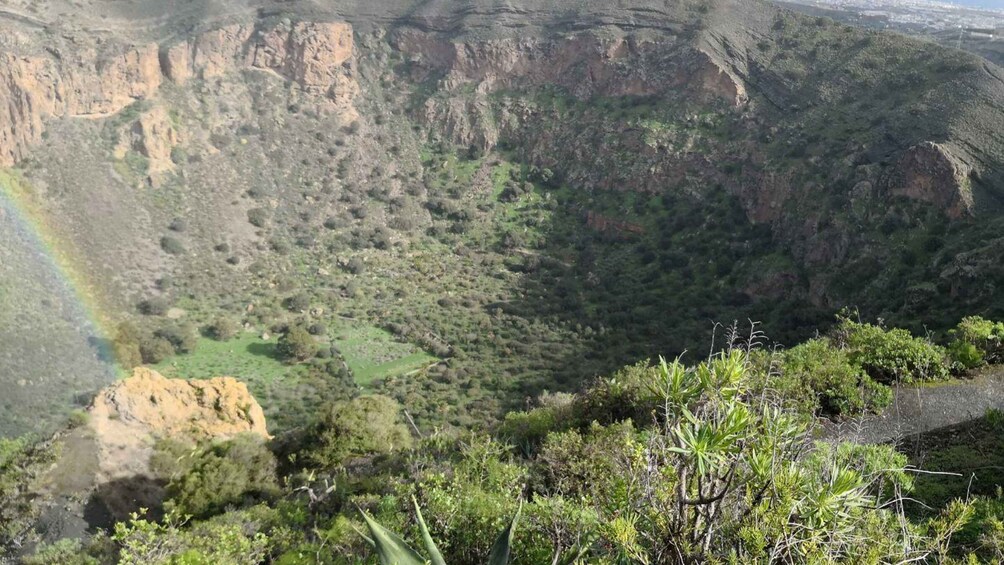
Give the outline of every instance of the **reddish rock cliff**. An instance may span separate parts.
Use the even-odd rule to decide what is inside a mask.
[[[348,123],[358,117],[351,102],[358,91],[351,65],[353,54],[352,27],[344,23],[298,23],[290,26],[281,26],[256,34],[253,26],[233,25],[205,33],[189,41],[164,47],[152,44],[108,48],[100,52],[92,47],[56,52],[52,56],[0,54],[0,166],[10,166],[25,157],[30,146],[40,140],[46,119],[57,117],[102,117],[114,114],[136,101],[154,97],[165,77],[175,83],[184,84],[192,78],[208,79],[245,69],[271,70],[285,79],[297,83],[320,102],[333,104],[335,113]]]

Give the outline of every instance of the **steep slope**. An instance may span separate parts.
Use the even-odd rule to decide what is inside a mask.
[[[703,2],[440,1],[406,2],[93,2],[84,5],[15,3],[0,13],[5,50],[0,73],[0,165],[16,167],[65,248],[81,258],[82,270],[104,290],[108,317],[137,319],[145,326],[205,325],[224,313],[263,337],[297,323],[315,327],[318,349],[349,364],[339,344],[345,320],[385,329],[433,354],[442,362],[431,368],[387,374],[374,384],[398,395],[421,419],[459,424],[546,389],[567,388],[654,351],[671,355],[706,348],[709,320],[756,319],[784,343],[811,333],[843,306],[860,306],[865,316],[945,328],[964,313],[1004,314],[993,283],[1002,274],[998,211],[1004,191],[1004,71],[971,55],[892,34],[869,32],[793,14],[754,0]],[[325,397],[316,362],[296,378],[260,384],[267,413],[290,399]],[[138,319],[133,307],[149,298],[170,302],[168,307]]]

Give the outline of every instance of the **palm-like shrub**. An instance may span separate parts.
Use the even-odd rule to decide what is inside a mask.
[[[663,562],[699,562],[730,553],[740,562],[828,562],[866,554],[895,555],[909,552],[899,539],[863,542],[861,524],[869,519],[884,523],[893,517],[870,510],[883,505],[891,495],[877,484],[903,484],[902,477],[889,471],[902,466],[905,461],[882,461],[888,465],[852,465],[853,457],[804,457],[815,450],[808,434],[808,419],[782,409],[770,393],[754,388],[754,368],[749,352],[736,349],[716,356],[694,368],[663,361],[648,387],[662,404],[656,429],[648,434],[645,465],[633,465],[631,483],[654,486],[627,502],[640,510],[637,538],[647,546],[647,553]]]

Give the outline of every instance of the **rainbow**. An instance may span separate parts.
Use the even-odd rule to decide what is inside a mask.
[[[107,314],[110,310],[104,307],[105,301],[97,286],[90,282],[75,253],[67,252],[72,249],[67,237],[61,235],[40,203],[32,187],[13,169],[0,169],[0,222],[9,222],[20,236],[47,264],[42,266],[50,273],[72,303],[83,324],[81,331],[89,339],[96,338],[95,343],[109,344],[114,332],[114,322]],[[111,356],[111,348],[105,347],[102,352],[110,367],[115,363]]]

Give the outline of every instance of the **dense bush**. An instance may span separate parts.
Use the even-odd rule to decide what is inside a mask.
[[[254,226],[260,228],[267,226],[269,218],[269,211],[263,208],[252,208],[247,213],[248,221]]]
[[[163,338],[151,336],[144,336],[139,343],[139,349],[144,364],[157,364],[161,362],[175,354],[175,349],[171,342]]]
[[[852,363],[847,352],[832,346],[829,339],[820,338],[812,340],[786,351],[783,356],[779,386],[793,397],[803,411],[810,413],[821,412],[828,415],[855,415],[867,410],[876,411],[888,405],[891,400],[891,388],[876,382],[859,366]]]
[[[167,253],[173,255],[183,255],[186,251],[184,245],[176,238],[169,236],[163,236],[160,241],[161,248]]]
[[[270,551],[280,551],[288,544],[289,530],[282,524],[284,518],[279,511],[261,505],[249,509],[229,512],[224,519],[203,521],[191,524],[183,517],[171,512],[159,523],[134,514],[129,520],[117,523],[109,540],[114,544],[110,552],[104,549],[98,538],[90,546],[84,549],[88,554],[97,556],[100,560],[78,562],[82,565],[94,563],[115,563],[119,565],[241,565],[264,563]]]
[[[971,369],[986,363],[1001,363],[1004,359],[1004,323],[990,321],[978,316],[965,317],[950,334],[954,338],[949,347],[949,353],[954,363],[962,368]]]
[[[176,463],[167,487],[168,500],[165,507],[168,511],[175,511],[180,515],[203,517],[222,511],[226,508],[266,500],[277,493],[276,460],[265,444],[262,438],[253,434],[242,434],[230,440],[203,446],[193,453],[188,448]],[[162,451],[177,451],[177,448],[160,447]]]
[[[359,257],[354,257],[347,262],[346,269],[351,273],[357,275],[362,274],[365,270],[365,264]]]
[[[385,453],[410,447],[413,439],[401,418],[401,406],[395,401],[383,395],[361,396],[350,401],[332,404],[326,409],[307,442],[308,446],[306,453],[309,460],[322,467],[329,468],[341,466],[353,457]]]
[[[174,353],[179,354],[186,354],[194,351],[198,343],[198,335],[195,327],[188,324],[177,324],[175,325],[169,325],[156,329],[153,333],[153,337],[165,340],[171,344]]]
[[[519,448],[527,455],[536,449],[550,433],[578,425],[579,419],[575,413],[574,396],[567,394],[545,394],[537,401],[542,405],[535,409],[524,412],[511,412],[506,414],[497,432],[498,435]]]
[[[32,500],[38,495],[33,491],[32,483],[53,461],[56,453],[48,442],[36,443],[26,438],[0,438],[0,556],[4,555],[6,550],[10,545],[19,546],[26,541],[31,532],[31,526],[38,509]]]
[[[301,325],[294,325],[289,327],[285,333],[280,337],[277,343],[277,352],[282,359],[291,362],[300,362],[308,359],[316,353],[317,344],[315,338]]]
[[[311,297],[308,293],[302,292],[289,297],[284,301],[284,305],[289,311],[298,313],[307,311],[311,305]]]
[[[228,341],[234,338],[240,330],[240,325],[232,319],[228,317],[219,317],[206,327],[204,331],[206,336],[218,341]]]
[[[604,424],[631,419],[641,424],[651,422],[659,405],[658,398],[651,388],[651,383],[655,382],[661,374],[661,367],[652,366],[647,360],[632,366],[626,367],[608,378],[601,378],[576,399],[574,407],[575,419],[585,422],[597,422]]]
[[[137,306],[138,311],[143,315],[158,316],[164,315],[170,307],[170,302],[166,299],[162,297],[154,297],[141,301]]]
[[[912,336],[909,331],[896,328],[888,330],[874,325],[852,321],[842,317],[833,335],[837,343],[846,349],[851,363],[861,367],[876,381],[887,384],[942,379],[949,375],[947,351],[942,347],[933,344],[923,339]]]
[[[140,365],[144,362],[140,347],[141,337],[141,333],[132,323],[126,322],[122,322],[118,327],[115,335],[112,341],[112,349],[113,357],[120,367],[128,370]]]

